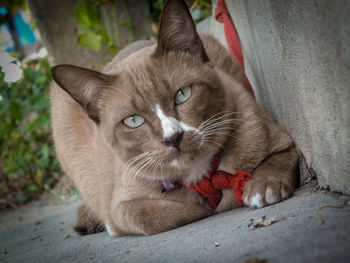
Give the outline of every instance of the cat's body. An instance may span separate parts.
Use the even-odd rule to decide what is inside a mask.
[[[204,35],[199,39],[182,1],[170,0],[165,7],[158,42],[144,41],[137,42],[122,51],[104,68],[104,74],[70,66],[59,66],[53,69],[53,77],[60,86],[52,85],[51,92],[53,133],[58,158],[64,171],[72,177],[84,197],[87,206],[80,208],[78,227],[81,231],[93,232],[101,229],[105,223],[109,234],[152,234],[161,232],[237,206],[232,190],[225,188],[220,204],[215,210],[198,193],[181,186],[172,191],[162,192],[159,179],[167,179],[181,181],[187,184],[196,184],[206,175],[213,156],[219,152],[221,157],[219,169],[233,174],[239,170],[245,170],[253,174],[253,179],[245,186],[243,198],[246,205],[261,207],[287,198],[294,189],[297,158],[293,143],[289,136],[263,114],[244,85],[240,70],[223,47],[212,37]],[[191,94],[186,101],[174,104],[174,98],[181,89],[181,100],[185,90]],[[127,116],[133,116],[132,121],[139,120],[143,121],[137,128],[126,127]],[[182,18],[184,35],[175,27]]]

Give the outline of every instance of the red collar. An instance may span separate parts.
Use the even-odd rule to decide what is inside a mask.
[[[217,208],[221,200],[222,196],[222,189],[231,188],[233,191],[237,202],[241,205],[243,205],[242,195],[245,184],[252,178],[251,174],[243,170],[237,171],[234,175],[223,171],[217,170],[219,166],[220,162],[220,157],[217,153],[212,160],[210,169],[206,177],[204,177],[202,181],[195,185],[187,185],[181,182],[179,184],[184,186],[192,190],[200,193],[209,203],[213,208]],[[163,190],[168,191],[176,188],[176,184],[175,184],[169,180],[165,179],[160,181],[163,186]]]

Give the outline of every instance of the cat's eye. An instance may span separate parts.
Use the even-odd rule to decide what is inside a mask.
[[[124,124],[130,128],[136,128],[143,124],[145,121],[146,120],[142,117],[137,115],[133,115],[128,117],[123,120]]]
[[[182,88],[177,91],[175,95],[175,104],[179,105],[185,102],[190,98],[191,94],[191,87],[189,86]]]

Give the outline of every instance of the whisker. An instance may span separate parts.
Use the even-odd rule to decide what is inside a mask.
[[[223,135],[227,137],[230,137],[234,139],[238,139],[240,138],[230,133],[226,133],[220,132],[222,133],[217,133],[214,135]],[[208,137],[212,134],[210,134],[206,137]],[[205,138],[204,138],[202,139],[207,139]]]
[[[202,128],[207,126],[217,121],[232,115],[237,114],[242,112],[230,112],[226,114],[224,114],[221,116],[217,117],[218,115],[223,113],[224,112],[220,112],[212,116],[208,119],[203,122],[199,125],[199,128]],[[215,118],[216,117],[218,118]]]
[[[219,128],[212,129],[207,131],[203,133],[204,136],[208,134],[214,134],[219,131],[224,131],[231,132],[235,130],[236,129],[232,129],[231,127],[217,127]]]
[[[153,156],[149,156],[142,164],[143,165],[139,165],[136,171],[136,173],[135,171],[133,177],[135,180],[138,176],[141,170],[147,167],[152,160],[153,158]]]
[[[157,162],[157,159],[151,159],[151,160],[147,162],[147,164],[143,166],[140,170],[140,172],[143,168],[144,169],[143,173],[145,174],[149,168],[153,166],[153,164]]]
[[[211,120],[210,121],[205,123],[202,126],[201,124],[202,128],[204,125],[204,127],[208,125],[209,123],[213,123],[217,121],[227,120],[231,119],[235,119],[237,120],[239,119],[233,116],[231,115],[233,114],[226,114],[224,115],[223,115]]]
[[[236,113],[237,112],[225,111],[221,111],[223,112],[219,112],[213,115],[204,121],[202,123],[200,126],[203,125],[209,121],[210,121],[214,118],[215,118],[221,114],[224,114],[221,116],[217,118],[222,118],[228,115],[231,115]]]
[[[236,124],[238,123],[234,120],[225,120],[227,121],[223,121],[210,125],[212,126],[207,127],[201,131],[203,132],[214,129],[215,128],[221,126],[223,126],[231,124]],[[228,128],[232,128],[231,126]]]
[[[153,171],[152,176],[152,177],[155,181],[156,178],[155,175],[159,166],[162,164],[162,160],[160,158],[158,161],[154,166],[154,170],[151,171]]]
[[[135,171],[136,171],[146,163],[147,163],[150,157],[146,157],[148,158],[145,158],[141,160],[127,172],[128,178],[133,179],[133,180],[136,179],[136,175]]]
[[[156,152],[152,150],[147,152],[146,152],[136,156],[132,158],[127,162],[127,166],[124,170],[123,174],[122,175],[123,181],[124,179],[127,184],[131,179],[135,179],[135,175],[132,173],[140,167],[144,165],[155,153]],[[125,180],[128,179],[130,180]]]
[[[204,145],[207,147],[211,149],[215,149],[216,150],[212,145],[210,148],[210,144],[213,144],[219,146],[219,148],[226,150],[230,149],[226,146],[228,145],[222,144],[221,144],[213,140],[209,140],[205,139],[204,142],[208,142]]]
[[[213,140],[204,139],[203,142],[211,143],[216,145],[220,147],[220,149],[223,145]]]
[[[215,115],[211,117],[200,125],[202,137],[201,144],[205,143],[205,147],[209,148],[214,149],[214,145],[218,146],[223,149],[228,149],[226,144],[218,142],[213,135],[221,136],[229,137],[237,139],[237,136],[233,135],[232,132],[238,129],[231,125],[241,123],[241,120],[236,118],[231,118],[237,112],[230,112],[226,114],[220,113]]]
[[[132,158],[126,163],[127,165],[126,169],[124,170],[127,171],[130,167],[130,166],[136,162],[141,160],[142,159],[146,157],[154,151],[149,151],[144,153],[143,153]]]

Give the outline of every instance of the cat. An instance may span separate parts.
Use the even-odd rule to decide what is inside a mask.
[[[244,187],[243,198],[245,205],[259,208],[276,203],[289,197],[295,189],[298,160],[294,144],[289,135],[262,113],[254,98],[246,87],[240,69],[223,46],[211,36],[198,34],[187,6],[183,0],[167,0],[164,6],[160,21],[158,41],[138,41],[124,49],[100,72],[71,65],[58,65],[52,68],[52,76],[55,82],[50,90],[52,125],[56,153],[63,170],[74,180],[84,199],[84,204],[79,208],[76,230],[84,234],[98,232],[106,229],[111,236],[136,235],[152,235],[240,206],[235,199],[232,189],[224,189],[218,206],[214,209],[201,194],[182,185],[170,191],[162,191],[160,180],[180,181],[184,184],[194,185],[203,180],[210,168],[213,157],[219,153],[220,159],[219,170],[234,174],[239,170],[245,170],[253,175]]]

